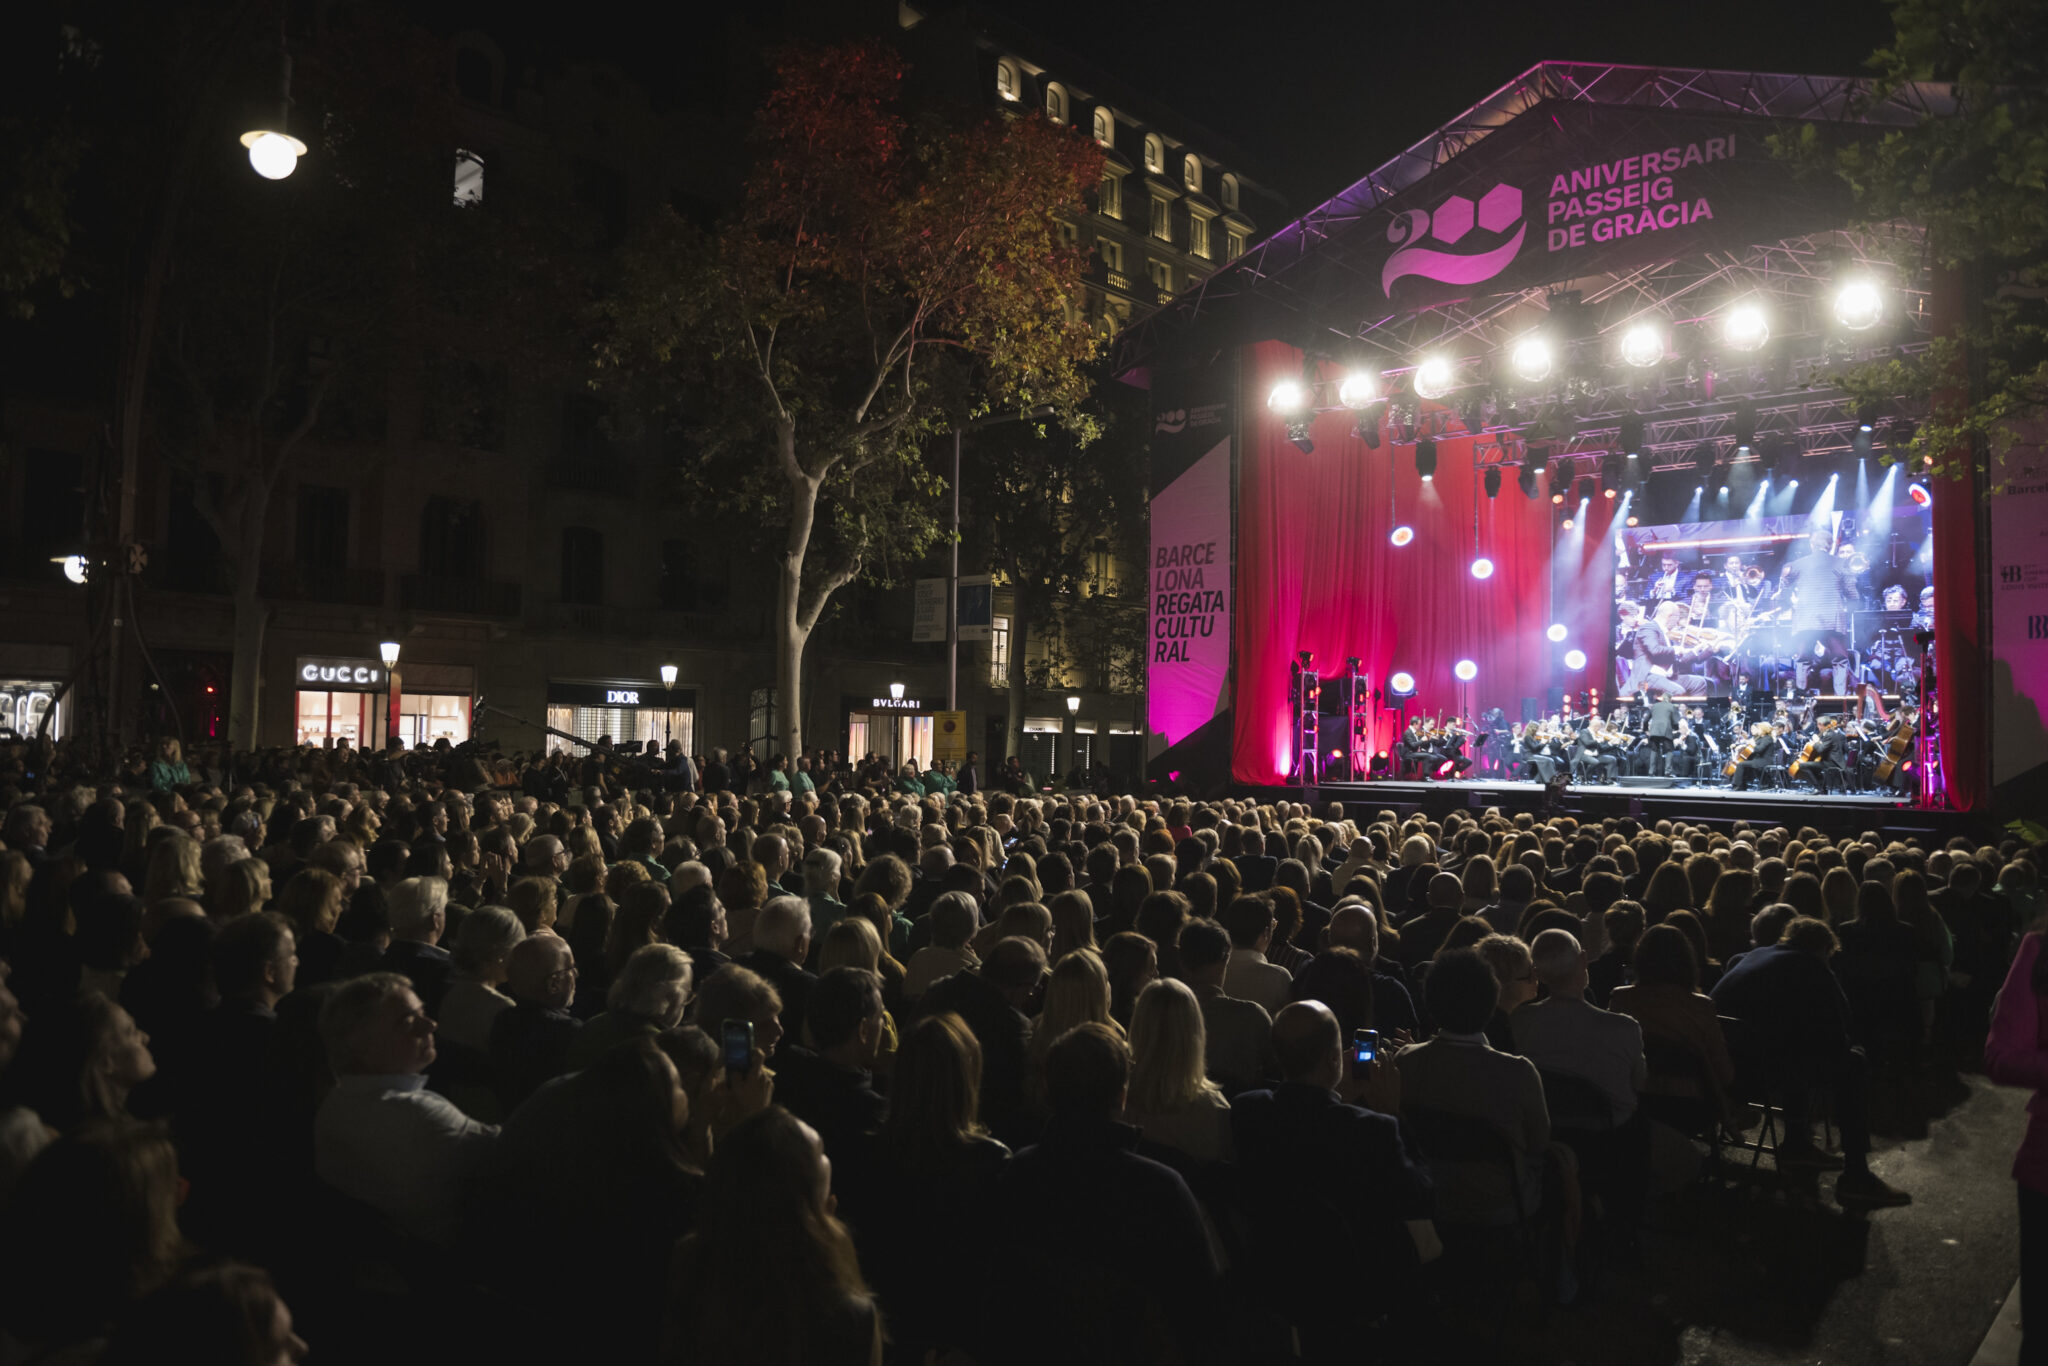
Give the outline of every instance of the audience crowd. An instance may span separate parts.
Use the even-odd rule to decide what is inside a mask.
[[[205,762],[94,775],[45,745],[0,752],[0,1361],[247,1361],[487,1358],[742,1364],[1144,1362],[1424,1357],[1460,1305],[1499,1314],[1519,1286],[1564,1304],[1637,1248],[1654,1202],[1712,1170],[1722,1144],[1758,1143],[1788,1180],[1831,1175],[1833,1200],[1868,1210],[1910,1200],[1871,1171],[1871,1093],[1890,1075],[1978,1051],[2018,937],[2043,923],[2042,846],[1890,838],[1878,832],[1454,812],[1441,817],[1223,800],[907,791],[890,780],[742,793],[696,774],[635,790],[611,777],[527,793],[459,754],[371,757],[285,750],[232,776]]]

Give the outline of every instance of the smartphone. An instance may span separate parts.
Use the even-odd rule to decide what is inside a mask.
[[[721,1042],[723,1063],[728,1073],[743,1074],[751,1070],[754,1064],[754,1026],[751,1021],[727,1019],[722,1024]]]
[[[1379,1050],[1380,1038],[1377,1030],[1360,1028],[1354,1031],[1351,1050],[1351,1071],[1354,1078],[1363,1079],[1368,1075],[1372,1064],[1376,1061]]]

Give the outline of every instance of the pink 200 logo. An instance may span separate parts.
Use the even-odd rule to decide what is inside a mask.
[[[1477,202],[1460,194],[1447,198],[1433,216],[1425,210],[1408,210],[1397,215],[1386,231],[1389,242],[1402,245],[1387,259],[1382,276],[1382,291],[1390,297],[1393,284],[1403,277],[1413,275],[1449,284],[1472,285],[1494,278],[1512,262],[1526,237],[1521,190],[1501,182],[1485,193]],[[1424,243],[1429,239],[1454,247],[1476,226],[1491,235],[1514,229],[1513,236],[1494,248],[1474,254],[1445,251]]]

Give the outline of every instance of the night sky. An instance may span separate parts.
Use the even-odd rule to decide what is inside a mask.
[[[1889,15],[1877,0],[1742,0],[1711,5],[1675,5],[1666,0],[1598,0],[1548,5],[1526,0],[1431,0],[1425,3],[1272,5],[1191,0],[1175,5],[1087,0],[985,0],[993,8],[1235,141],[1298,213],[1318,203],[1542,59],[1847,75],[1862,74],[1868,54],[1890,39]]]

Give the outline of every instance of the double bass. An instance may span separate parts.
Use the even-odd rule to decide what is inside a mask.
[[[1825,718],[1820,723],[1819,731],[1805,744],[1800,755],[1792,761],[1787,770],[1787,780],[1796,778],[1802,766],[1814,762],[1819,756],[1819,751],[1822,740],[1837,724],[1833,718]]]
[[[1887,745],[1885,755],[1877,764],[1874,771],[1874,777],[1879,783],[1889,782],[1910,752],[1917,733],[1917,712],[1902,710],[1900,723]]]

